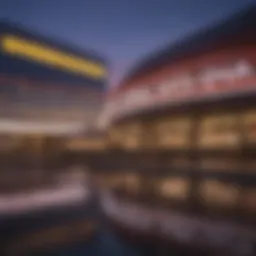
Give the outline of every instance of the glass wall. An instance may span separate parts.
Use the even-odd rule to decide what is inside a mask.
[[[140,148],[142,144],[143,128],[141,124],[136,122],[118,126],[110,129],[109,134],[110,144],[115,147],[124,149],[129,150],[135,150]]]
[[[242,139],[241,134],[238,129],[238,115],[231,113],[229,114],[218,114],[210,116],[202,117],[199,124],[199,128],[197,136],[198,136],[197,144],[200,149],[214,149],[233,148],[231,149],[237,148],[240,144]]]
[[[188,149],[191,145],[191,135],[192,121],[190,118],[186,117],[182,117],[178,118],[168,118],[157,120],[155,124],[157,136],[157,146],[158,148],[167,149]]]

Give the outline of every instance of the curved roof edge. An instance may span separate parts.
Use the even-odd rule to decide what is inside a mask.
[[[171,63],[185,57],[192,53],[202,52],[202,48],[210,48],[212,44],[238,33],[244,33],[245,27],[247,31],[251,29],[255,32],[256,22],[256,5],[253,3],[239,11],[228,16],[228,17],[217,22],[212,25],[199,29],[198,32],[191,34],[180,40],[176,41],[176,43],[170,45],[161,50],[154,52],[145,58],[140,61],[135,67],[131,69],[120,84],[121,88],[125,87],[131,81],[141,75],[167,63]],[[256,38],[255,33],[251,36]]]

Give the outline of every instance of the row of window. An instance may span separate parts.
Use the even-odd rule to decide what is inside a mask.
[[[234,148],[239,147],[243,141],[250,143],[256,143],[256,110],[251,110],[243,114],[233,113],[221,114],[202,117],[198,120],[194,120],[190,117],[168,118],[156,120],[149,124],[136,123],[132,123],[112,128],[109,133],[111,144],[129,149],[135,149],[149,145],[154,147],[169,148],[179,148],[184,149],[196,144],[197,148]],[[192,130],[198,125],[196,133]],[[196,140],[193,134],[196,134]]]
[[[238,207],[242,208],[249,213],[256,213],[256,187],[243,187],[231,182],[226,182],[216,179],[204,179],[197,185],[198,200],[203,207],[219,207],[223,209],[232,209]],[[156,178],[151,182],[153,194],[157,201],[163,199],[173,201],[171,200],[183,202],[190,199],[191,185],[189,178],[175,177]],[[119,188],[127,193],[128,195],[141,193],[145,188],[145,178],[132,173],[125,175],[118,174],[101,177],[101,185],[113,189]]]

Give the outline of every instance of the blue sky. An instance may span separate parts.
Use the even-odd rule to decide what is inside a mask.
[[[152,50],[156,49],[160,46],[174,41],[192,32],[201,27],[211,23],[254,1],[255,0],[131,0],[127,1],[123,0],[0,0],[0,17],[14,22],[18,22],[39,32],[73,44],[83,48],[91,48],[104,54],[111,62],[111,83],[115,85],[125,72],[139,59]]]

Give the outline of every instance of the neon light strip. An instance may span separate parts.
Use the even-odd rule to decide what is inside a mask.
[[[105,77],[106,73],[105,68],[101,65],[94,62],[77,57],[68,54],[60,51],[54,50],[44,45],[11,35],[7,35],[2,37],[1,44],[3,51],[8,54],[13,56],[20,57],[48,66],[79,74],[85,76],[90,76],[94,78],[99,79]]]

